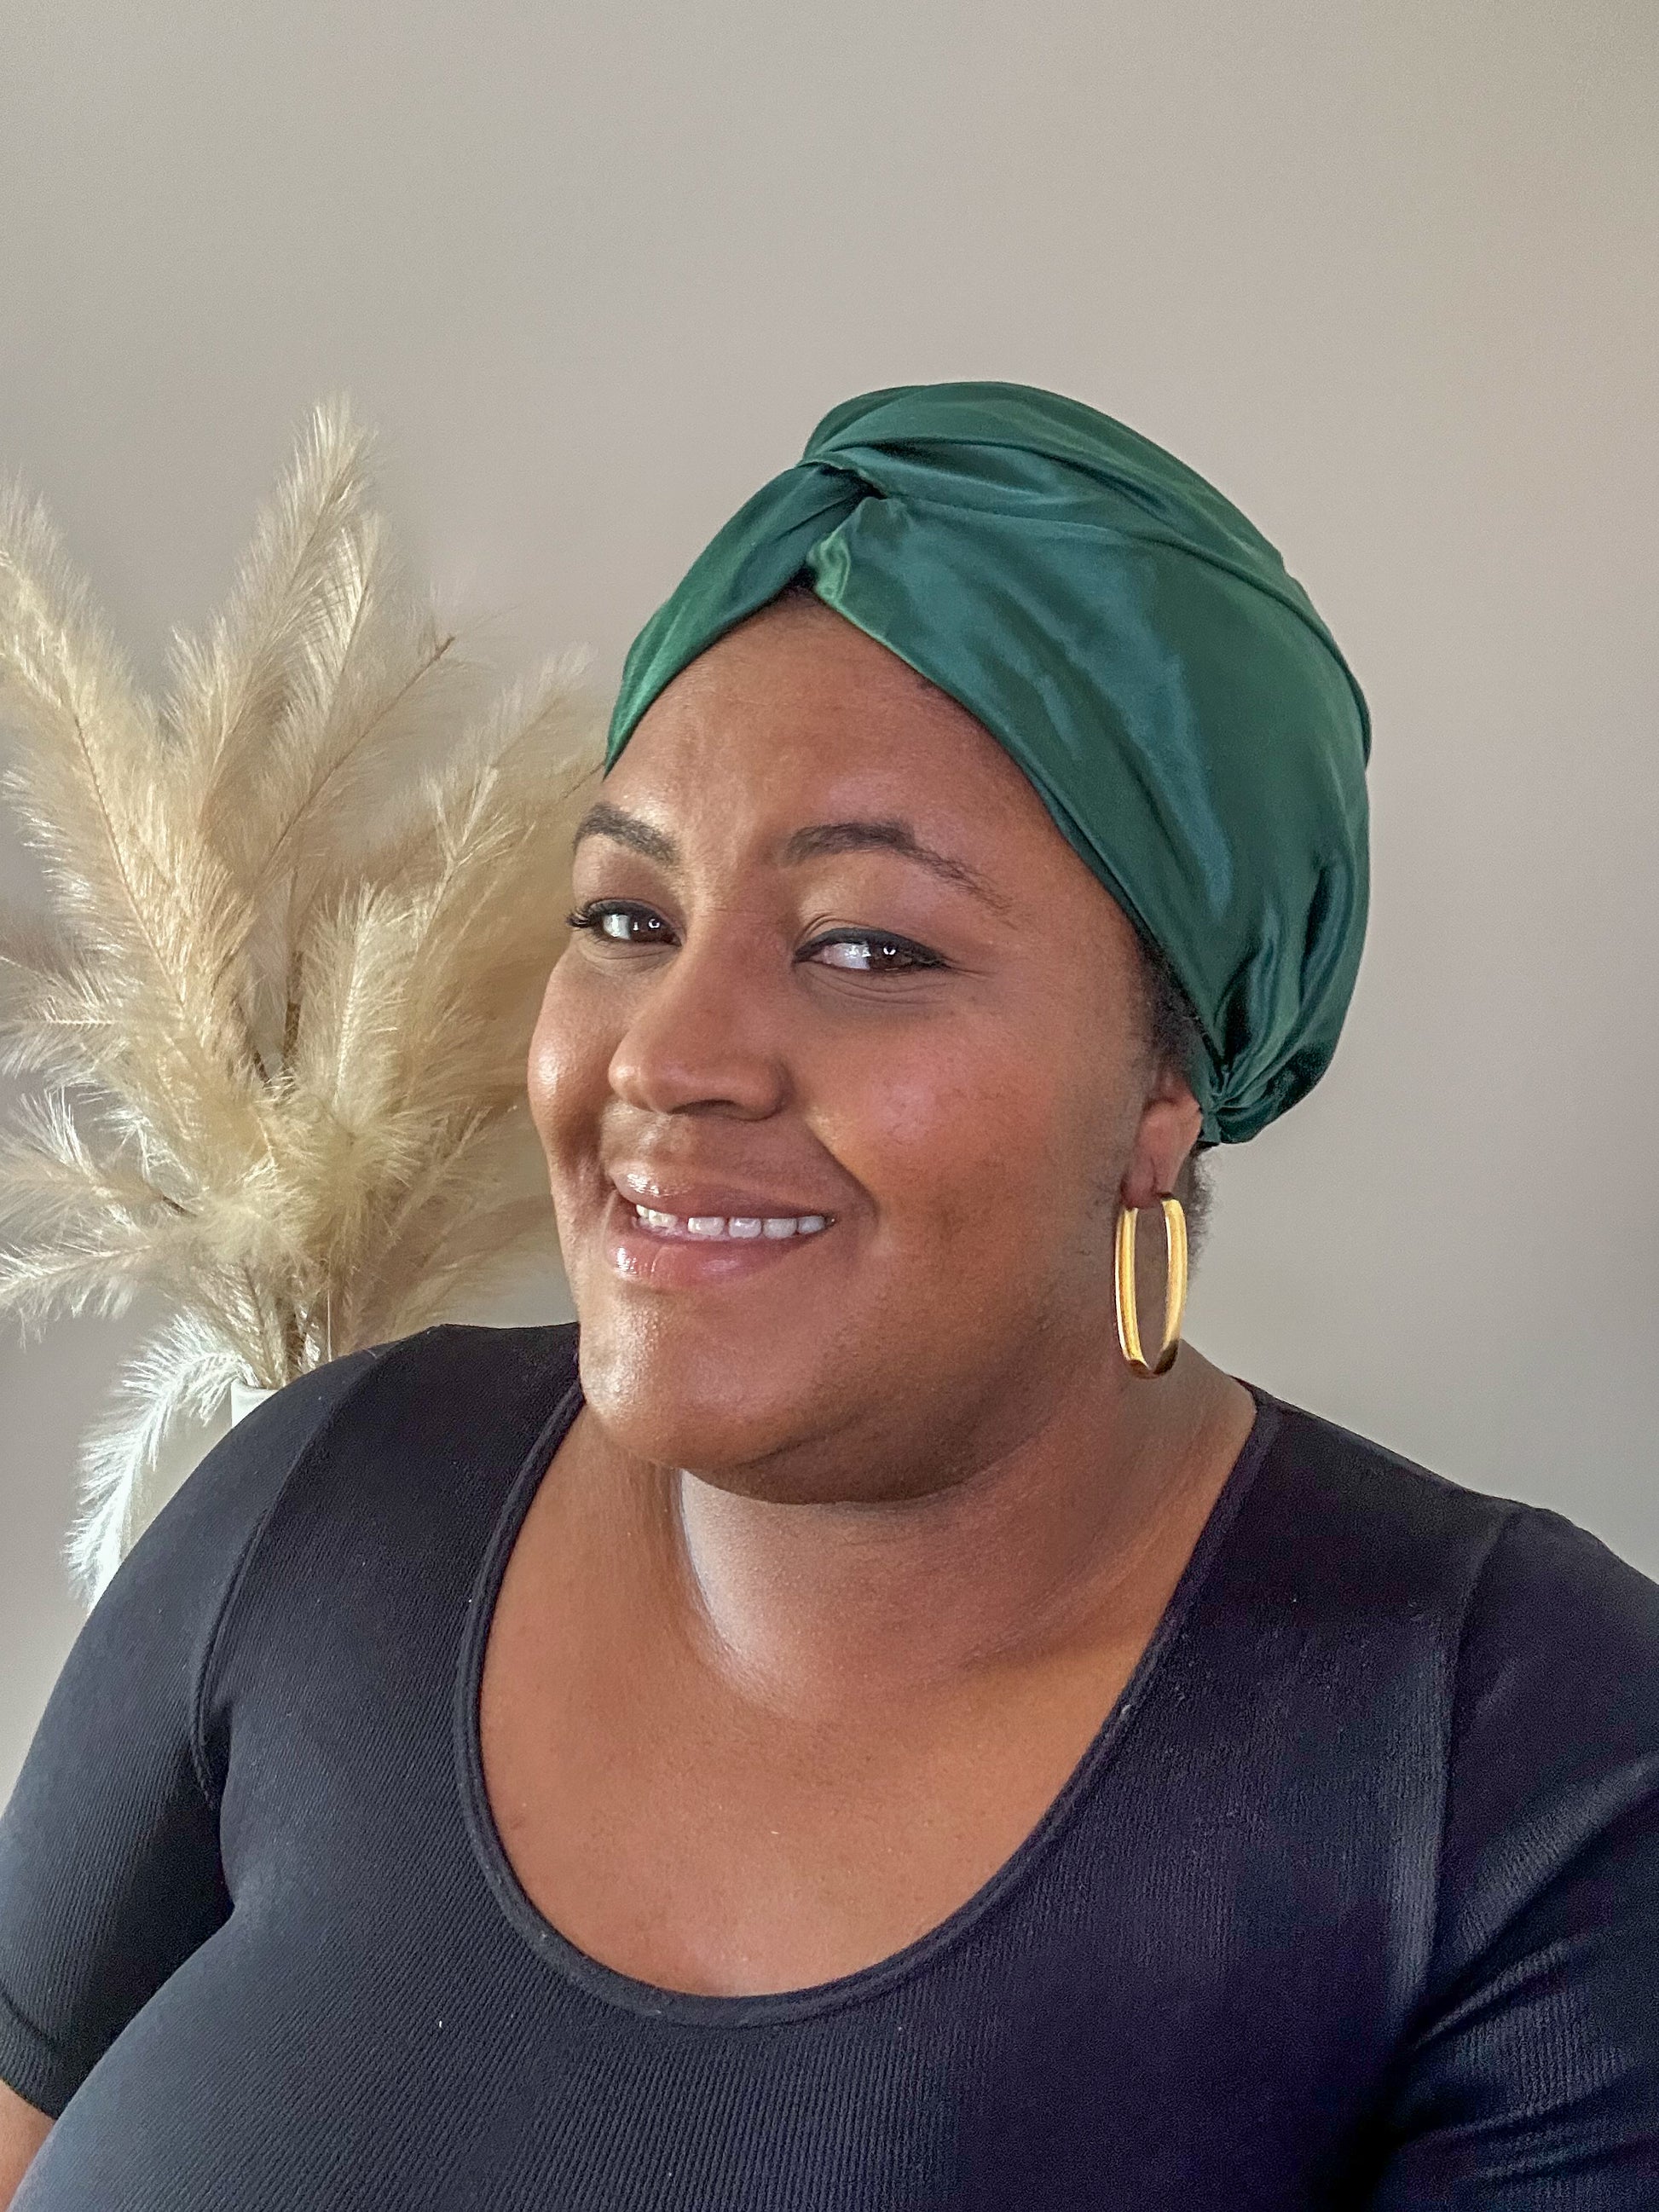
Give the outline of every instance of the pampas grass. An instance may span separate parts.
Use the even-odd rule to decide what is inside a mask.
[[[161,1502],[161,1464],[179,1424],[212,1419],[233,1380],[276,1389],[324,1360],[431,1325],[456,1300],[550,1248],[554,1217],[525,1089],[527,1047],[549,969],[563,944],[571,830],[580,787],[599,769],[600,723],[577,650],[487,699],[428,603],[404,585],[368,489],[368,437],[339,398],[313,410],[290,467],[261,514],[226,608],[200,639],[175,635],[165,698],[145,697],[40,506],[0,491],[0,714],[13,741],[0,785],[43,863],[57,913],[46,920],[0,907],[0,1068],[47,1079],[45,1096],[22,1096],[0,1158],[0,1316],[15,1316],[25,1343],[62,1314],[120,1315],[141,1290],[160,1297],[166,1317],[116,1376],[112,1403],[84,1441],[67,1565],[92,1601]],[[416,743],[437,740],[444,767],[414,770]]]

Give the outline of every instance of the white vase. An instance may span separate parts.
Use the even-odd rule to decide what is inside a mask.
[[[231,1425],[234,1425],[254,1405],[273,1395],[272,1388],[247,1385],[239,1378],[233,1378],[230,1386]]]

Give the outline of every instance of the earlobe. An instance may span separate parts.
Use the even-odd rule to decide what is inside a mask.
[[[1121,1204],[1137,1209],[1154,1206],[1174,1191],[1182,1167],[1202,1132],[1202,1113],[1189,1087],[1179,1075],[1171,1077],[1170,1091],[1152,1097],[1143,1112],[1135,1146],[1121,1186]]]

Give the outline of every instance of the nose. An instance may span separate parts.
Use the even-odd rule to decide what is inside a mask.
[[[609,1081],[614,1095],[646,1112],[667,1113],[709,1109],[757,1120],[779,1110],[791,1093],[785,1017],[775,966],[787,955],[763,948],[750,932],[713,923],[690,936],[634,998],[629,1021],[610,1061]]]

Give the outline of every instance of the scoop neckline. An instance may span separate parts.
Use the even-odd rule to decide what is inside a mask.
[[[825,1981],[788,1990],[732,1995],[665,1988],[611,1966],[580,1948],[533,1904],[512,1868],[489,1805],[483,1768],[479,1710],[484,1652],[506,1567],[541,1480],[585,1401],[578,1378],[564,1388],[509,1485],[474,1577],[455,1668],[452,1736],[463,1827],[498,1908],[532,1952],[578,1989],[614,2008],[657,2020],[719,2027],[762,2027],[814,2017],[876,1998],[925,1970],[1017,1892],[1075,1818],[1146,1702],[1169,1649],[1181,1634],[1280,1421],[1280,1405],[1273,1394],[1236,1376],[1254,1398],[1256,1415],[1157,1625],[1127,1680],[1059,1790],[1023,1839],[978,1889],[931,1928],[884,1958]]]

